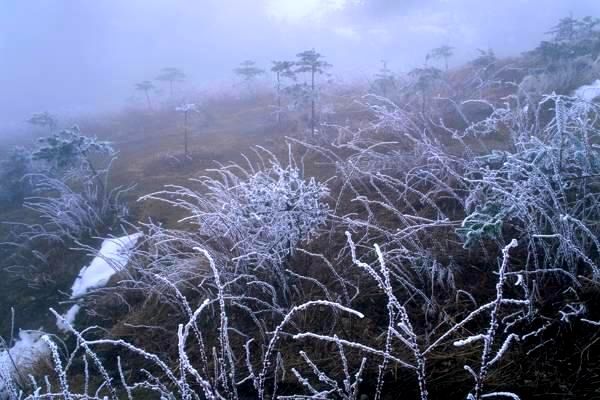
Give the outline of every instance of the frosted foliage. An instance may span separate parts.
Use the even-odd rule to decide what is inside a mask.
[[[79,128],[75,127],[51,136],[39,139],[38,148],[32,153],[31,158],[41,164],[40,173],[26,175],[22,178],[33,182],[32,191],[35,196],[25,198],[24,206],[38,214],[42,227],[50,237],[57,241],[68,239],[80,240],[86,236],[101,235],[113,226],[128,214],[128,209],[121,196],[132,187],[113,187],[110,183],[110,172],[115,152],[110,144],[81,134]],[[91,160],[106,167],[101,169]]]
[[[528,267],[539,269],[560,268],[573,273],[582,265],[596,277],[600,276],[597,263],[592,255],[600,251],[597,222],[600,217],[600,195],[597,184],[600,173],[599,123],[600,109],[597,104],[585,101],[580,98],[550,94],[539,99],[520,88],[515,93],[504,98],[500,105],[483,100],[467,100],[461,103],[450,100],[458,115],[468,126],[464,129],[449,128],[442,119],[435,124],[390,101],[373,96],[367,97],[365,105],[371,109],[376,117],[368,128],[339,138],[340,144],[333,149],[315,148],[336,163],[339,175],[345,180],[345,188],[366,211],[368,218],[348,217],[348,223],[353,231],[368,229],[383,238],[386,246],[407,249],[419,257],[437,249],[422,243],[439,243],[432,235],[445,227],[452,228],[466,248],[476,248],[485,242],[503,246],[507,231],[516,231],[529,252]],[[475,104],[488,110],[487,115],[471,121],[465,110]],[[435,137],[446,131],[462,150],[461,155]],[[377,141],[375,136],[380,130],[393,132],[400,143]],[[495,139],[507,143],[489,150],[484,142]],[[353,155],[340,160],[338,154],[340,149]],[[395,168],[392,161],[395,157],[398,165],[407,164],[403,169]],[[367,186],[371,192],[365,196],[362,186]],[[421,203],[420,209],[414,206],[414,197]],[[408,252],[396,253],[404,260]],[[386,210],[385,219],[380,217],[380,210]]]
[[[153,395],[162,399],[363,399],[383,400],[401,388],[420,400],[443,397],[448,386],[470,400],[493,398],[517,399],[524,387],[509,368],[536,351],[554,352],[548,345],[573,334],[581,345],[589,334],[575,324],[595,329],[600,323],[588,295],[599,279],[600,161],[600,107],[585,96],[539,95],[514,82],[511,94],[498,100],[427,97],[442,73],[422,70],[413,76],[423,104],[399,105],[381,96],[369,95],[358,100],[370,116],[358,126],[327,126],[317,140],[291,139],[325,167],[318,172],[335,174],[334,197],[325,183],[306,177],[291,155],[286,166],[264,148],[257,149],[259,164],[221,166],[186,186],[169,186],[140,200],[158,200],[183,211],[177,230],[151,220],[141,224],[144,233],[104,242],[101,251],[72,286],[72,299],[106,283],[116,270],[125,269],[116,287],[96,291],[90,302],[110,294],[133,314],[141,302],[143,320],[125,318],[109,332],[97,326],[77,330],[73,325],[79,304],[62,316],[51,310],[77,346],[67,355],[45,335],[54,366],[52,385],[38,385],[36,379],[22,396],[8,365],[0,359],[0,374],[10,399],[117,399]],[[89,222],[79,223],[77,217],[90,212],[63,213],[62,202],[77,210],[78,201],[46,201],[34,208],[68,233]],[[328,226],[328,241],[303,248]],[[114,310],[112,301],[97,301],[95,313]],[[444,121],[435,113],[454,115]]]
[[[508,102],[505,108],[496,110],[490,119],[495,127],[508,126],[512,131],[514,151],[499,151],[476,158],[469,164],[470,170],[467,175],[471,191],[466,203],[468,215],[458,231],[466,238],[465,246],[470,247],[479,240],[501,238],[503,225],[509,223],[529,239],[529,249],[538,248],[547,267],[562,267],[574,271],[580,260],[598,277],[599,273],[597,264],[586,255],[598,251],[597,231],[595,222],[600,218],[599,195],[594,188],[594,182],[600,171],[600,153],[596,143],[600,137],[596,127],[600,111],[597,106],[577,98],[552,95],[545,97],[534,109],[522,108],[517,97]],[[553,110],[554,114],[547,124],[540,126],[538,118],[542,108]],[[530,261],[538,262],[533,256]]]
[[[529,301],[507,297],[503,292],[508,284],[509,270],[509,249],[516,246],[516,240],[504,249],[494,299],[473,309],[455,320],[447,320],[438,332],[425,340],[418,325],[418,315],[413,314],[397,289],[398,280],[388,268],[380,246],[373,247],[378,260],[370,264],[361,261],[355,244],[347,232],[352,263],[376,284],[380,293],[387,299],[388,325],[381,341],[371,344],[345,339],[351,333],[333,323],[341,318],[359,320],[366,317],[361,311],[329,300],[309,300],[285,310],[271,304],[267,309],[276,314],[274,329],[254,331],[246,327],[243,334],[245,345],[233,339],[241,333],[240,319],[232,318],[232,309],[243,309],[261,326],[264,301],[255,298],[249,284],[235,285],[242,278],[225,274],[209,251],[200,247],[193,248],[195,255],[208,261],[212,287],[204,301],[194,306],[176,286],[165,279],[163,292],[175,291],[178,305],[186,310],[184,320],[178,324],[176,336],[172,336],[177,344],[176,360],[166,360],[160,356],[123,339],[98,338],[92,332],[96,326],[78,332],[70,321],[51,310],[60,322],[75,336],[78,345],[64,361],[51,338],[43,337],[52,354],[55,375],[60,385],[40,387],[32,377],[35,394],[21,398],[31,399],[72,398],[117,399],[121,389],[131,398],[148,390],[165,399],[245,399],[238,392],[246,381],[245,393],[259,399],[313,399],[336,398],[354,400],[359,398],[361,385],[367,365],[379,366],[373,399],[381,399],[387,372],[397,369],[415,377],[419,390],[419,400],[428,400],[427,382],[429,358],[439,349],[460,338],[462,333],[471,334],[474,320],[488,317],[489,325],[481,334],[455,341],[455,346],[467,346],[482,340],[487,344],[482,351],[480,372],[474,373],[475,387],[471,397],[475,399],[493,397],[493,393],[485,393],[484,385],[488,372],[502,362],[502,356],[509,352],[511,343],[521,339],[510,332],[512,321],[521,319]],[[339,361],[342,373],[337,374],[318,365],[324,361],[311,358],[311,340],[335,345],[335,359]],[[333,317],[329,333],[310,332],[300,328],[301,316],[326,312]],[[288,340],[295,340],[304,347],[299,353],[306,367],[285,365],[279,350],[280,343]],[[278,389],[279,374],[288,368],[300,384],[294,394],[280,396]],[[129,360],[138,359],[144,363],[142,374],[124,374],[120,358],[126,354]],[[98,355],[96,350],[111,348],[110,354],[117,357],[115,370],[109,372],[105,366],[107,359]],[[83,372],[85,378],[84,394],[69,385],[69,375]],[[216,337],[212,351],[206,348],[205,339]],[[93,397],[89,391],[94,376],[94,386],[103,381]],[[83,371],[72,369],[78,359],[83,359]],[[198,328],[213,315],[215,325]],[[359,360],[348,356],[357,351],[361,354]],[[246,358],[245,367],[235,362]],[[500,392],[515,397],[513,393]],[[15,394],[10,399],[20,398]]]
[[[12,399],[17,397],[19,385],[24,384],[19,381],[25,377],[24,373],[28,372],[38,362],[49,357],[49,349],[45,343],[41,339],[42,333],[33,331],[19,331],[19,338],[9,349],[5,349],[2,345],[3,341],[0,341],[0,400]]]
[[[28,198],[24,206],[37,213],[45,224],[47,230],[59,238],[79,238],[89,235],[99,234],[101,230],[113,224],[115,220],[119,220],[128,214],[128,209],[120,197],[127,189],[118,187],[110,191],[106,191],[107,181],[99,184],[97,179],[88,179],[81,182],[77,179],[69,182],[40,175],[36,177],[38,181],[35,188],[37,196]],[[75,190],[72,186],[76,186],[80,185]]]
[[[300,177],[299,170],[291,167],[285,168],[276,165],[270,169],[256,173],[246,181],[232,188],[233,192],[228,191],[221,199],[226,200],[222,205],[222,211],[228,221],[239,221],[243,227],[243,236],[249,235],[255,239],[250,247],[242,236],[236,238],[246,253],[257,251],[266,253],[270,251],[283,255],[289,254],[300,240],[311,238],[316,228],[324,223],[327,215],[327,207],[321,200],[327,193],[326,189],[313,179],[307,182]],[[221,215],[206,215],[206,218],[200,217],[199,225],[207,225],[224,236],[230,235],[230,228],[224,221]],[[214,195],[219,195],[217,190]]]
[[[97,140],[96,138],[89,137],[82,135],[79,128],[76,126],[72,128],[64,130],[57,134],[39,139],[39,146],[33,153],[33,158],[39,160],[47,162],[49,167],[56,169],[61,169],[77,167],[83,169],[89,169],[91,174],[95,174],[94,168],[89,158],[91,155],[114,155],[114,150],[110,143]]]
[[[201,195],[197,192],[183,187],[170,187],[165,191],[153,194],[146,197],[162,200],[186,209],[190,215],[183,220],[196,224],[200,234],[221,241],[226,240],[230,243],[229,250],[242,259],[253,261],[259,265],[267,261],[278,267],[284,258],[292,253],[299,242],[310,239],[316,235],[319,227],[325,223],[329,212],[328,206],[323,200],[328,194],[327,187],[313,178],[304,181],[300,169],[292,165],[285,167],[274,161],[271,166],[258,171],[247,172],[237,165],[233,168],[225,167],[216,171],[221,179],[206,177],[199,180],[206,190],[206,194]]]

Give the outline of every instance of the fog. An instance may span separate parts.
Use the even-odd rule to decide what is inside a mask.
[[[600,2],[593,0],[331,0],[115,0],[90,1],[69,0],[2,0],[0,7],[0,132],[10,134],[24,128],[31,112],[46,111],[59,115],[73,115],[116,109],[132,101],[135,83],[145,79],[153,79],[162,67],[173,66],[181,68],[188,76],[187,87],[232,87],[236,79],[232,71],[240,61],[250,58],[266,69],[272,60],[292,59],[297,52],[313,47],[326,56],[334,66],[332,73],[340,79],[364,79],[378,69],[382,59],[388,60],[391,70],[400,71],[422,64],[426,52],[436,46],[447,44],[456,48],[453,64],[475,56],[477,48],[492,48],[500,56],[516,55],[535,46],[558,19],[571,14],[575,17],[600,14]]]
[[[105,399],[261,400],[282,399],[385,400],[395,398],[427,400],[550,399],[600,399],[600,0],[0,0],[0,400]]]

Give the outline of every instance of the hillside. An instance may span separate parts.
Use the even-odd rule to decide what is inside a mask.
[[[0,321],[0,335],[10,348],[14,327],[42,330],[46,355],[20,369],[13,362],[0,365],[0,398],[25,398],[246,399],[455,399],[600,399],[600,182],[600,106],[596,96],[579,96],[575,90],[594,81],[600,71],[600,32],[593,28],[583,39],[554,38],[522,56],[499,60],[490,50],[463,66],[444,70],[428,65],[401,76],[383,70],[369,85],[339,85],[322,81],[308,98],[264,89],[221,96],[188,98],[189,116],[175,100],[87,119],[48,134],[37,130],[41,142],[22,140],[26,148],[3,164],[4,171],[22,171],[18,180],[5,173],[2,199],[0,313],[15,316]],[[72,286],[87,264],[111,278],[78,291]],[[126,239],[122,253],[108,238]],[[274,105],[284,100],[278,119]],[[34,383],[22,378],[22,373],[32,373]],[[76,318],[65,313],[77,305]],[[41,389],[44,375],[52,387]]]

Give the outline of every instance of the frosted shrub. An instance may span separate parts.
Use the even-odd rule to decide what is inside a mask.
[[[74,178],[81,179],[95,179],[99,188],[103,189],[104,183],[102,179],[103,171],[98,171],[92,162],[91,158],[101,156],[114,156],[114,150],[110,144],[82,134],[77,126],[39,139],[37,147],[32,151],[19,147],[15,147],[6,160],[0,161],[0,201],[21,204],[24,199],[32,194],[36,174],[42,173],[46,176],[65,182]],[[45,186],[49,182],[45,182],[40,185]]]
[[[293,319],[299,314],[326,308],[337,313],[347,313],[355,317],[364,318],[361,313],[337,303],[325,300],[308,301],[291,308],[286,312],[277,312],[277,324],[274,330],[268,333],[261,327],[265,322],[261,316],[265,311],[275,311],[274,305],[253,297],[248,285],[242,285],[243,293],[237,295],[233,290],[243,277],[228,278],[220,272],[224,267],[218,266],[212,255],[206,249],[195,247],[194,251],[199,258],[207,261],[212,288],[207,294],[206,299],[198,303],[189,301],[177,287],[164,279],[165,291],[175,291],[178,304],[185,310],[185,319],[176,325],[176,332],[163,331],[177,343],[177,352],[173,358],[167,358],[122,339],[100,338],[94,333],[99,327],[89,327],[80,332],[68,321],[51,309],[54,314],[69,330],[76,340],[76,346],[66,357],[62,357],[52,339],[43,336],[52,353],[55,375],[51,383],[47,376],[45,386],[38,385],[37,378],[31,377],[31,384],[23,395],[15,398],[29,399],[76,398],[101,399],[133,398],[152,392],[166,399],[236,399],[245,397],[237,392],[242,388],[262,399],[276,398],[278,380],[276,375],[284,369],[280,355],[276,355],[277,345],[286,334],[286,330],[295,327]],[[237,308],[253,317],[260,329],[256,332],[247,328],[241,332],[238,318],[231,318],[232,310]],[[348,382],[338,393],[347,393],[356,399],[360,369],[356,376],[357,382]],[[130,362],[136,359],[144,363],[141,370],[124,370],[122,360]],[[251,344],[256,340],[264,350],[252,355]],[[70,379],[76,376],[83,377],[84,385],[70,385]],[[108,366],[107,357],[116,355],[116,363],[111,362],[112,368]],[[240,352],[246,351],[246,364],[244,368]],[[339,351],[343,361],[345,356],[341,346]],[[239,336],[247,342],[241,347]],[[97,353],[109,349],[109,355]],[[258,364],[259,370],[253,367]]]
[[[474,246],[484,239],[496,239],[501,237],[503,221],[506,215],[507,211],[501,209],[500,205],[493,203],[489,203],[482,206],[477,206],[476,210],[465,218],[462,223],[460,228],[456,228],[456,232],[463,237],[465,248],[470,248]]]
[[[539,100],[543,95],[554,92],[563,94],[567,94],[571,89],[593,81],[599,71],[599,65],[595,64],[587,58],[581,58],[573,60],[566,60],[551,70],[536,74],[529,75],[525,77],[521,85],[525,90],[533,95]]]
[[[108,192],[104,192],[104,185],[101,189],[95,180],[86,180],[82,182],[68,182],[44,176],[37,176],[35,189],[37,196],[28,198],[25,203],[26,207],[36,212],[40,217],[47,231],[60,238],[80,239],[86,236],[100,235],[103,230],[109,229],[128,214],[128,209],[121,197],[126,189],[118,187]]]
[[[6,160],[0,161],[0,204],[21,204],[26,196],[30,195],[32,187],[31,180],[26,176],[33,172],[33,166],[31,153],[22,147],[15,147],[8,156]]]
[[[166,293],[160,290],[164,287],[166,281],[178,286],[180,282],[197,277],[199,261],[197,252],[192,249],[201,244],[193,233],[166,228],[158,224],[151,222],[143,225],[145,233],[130,260],[130,267],[149,279],[153,287],[163,294]]]
[[[65,254],[73,257],[73,246],[89,245],[94,237],[107,235],[128,217],[128,209],[122,197],[128,188],[117,187],[106,192],[98,188],[97,181],[92,179],[81,181],[76,179],[66,181],[41,175],[32,175],[35,197],[28,197],[24,203],[24,207],[32,211],[37,218],[36,223],[29,224],[17,223],[10,223],[11,230],[8,240],[0,244],[8,249],[10,256],[0,262],[1,266],[8,272],[25,281],[29,287],[38,288],[56,284],[57,279],[64,271],[64,267],[57,268],[57,263],[62,267]]]
[[[83,135],[78,127],[74,126],[73,128],[64,130],[57,134],[39,139],[39,143],[38,147],[32,154],[33,159],[42,161],[46,163],[51,171],[56,174],[71,170],[76,170],[90,174],[95,177],[98,173],[91,159],[94,156],[111,156],[115,154],[113,147],[107,142],[100,141],[95,138]]]
[[[267,264],[279,268],[286,257],[290,256],[299,242],[309,240],[317,234],[318,228],[326,222],[329,212],[328,205],[323,201],[328,194],[327,187],[313,178],[305,180],[300,169],[292,162],[287,166],[282,166],[276,159],[272,158],[269,165],[255,171],[252,167],[247,170],[235,164],[214,171],[219,178],[205,177],[195,181],[201,184],[202,188],[201,192],[178,186],[169,186],[167,190],[149,195],[144,198],[158,199],[186,210],[189,214],[182,220],[196,225],[199,233],[217,246],[224,241],[229,245],[225,250],[232,253],[242,263],[261,267]]]
[[[313,399],[334,398],[357,399],[361,393],[361,383],[368,365],[378,365],[376,385],[370,394],[376,399],[382,398],[387,375],[397,368],[406,373],[415,374],[420,400],[430,399],[427,384],[429,363],[443,356],[449,359],[455,356],[451,349],[482,344],[479,367],[464,367],[475,379],[474,388],[467,398],[478,400],[493,397],[519,398],[512,392],[487,392],[485,383],[489,373],[500,365],[514,343],[524,341],[540,332],[531,330],[527,316],[529,300],[507,295],[514,281],[516,287],[522,284],[521,272],[510,269],[509,251],[518,244],[514,241],[504,248],[499,262],[495,296],[490,300],[448,316],[429,332],[423,325],[421,313],[415,313],[412,303],[423,301],[407,291],[400,277],[387,267],[386,259],[379,246],[374,246],[376,258],[371,264],[361,260],[356,245],[347,233],[352,263],[375,283],[387,302],[387,326],[377,338],[362,336],[356,340],[345,339],[350,332],[336,324],[325,333],[305,329],[299,315],[324,309],[356,319],[364,319],[366,315],[354,309],[328,300],[309,300],[283,311],[277,307],[274,299],[253,297],[249,283],[255,282],[252,277],[226,275],[208,250],[198,247],[194,248],[196,255],[208,261],[211,287],[203,301],[192,302],[172,284],[162,277],[164,292],[174,291],[177,303],[185,310],[185,321],[176,325],[177,354],[170,359],[122,339],[98,338],[93,333],[96,327],[89,327],[80,333],[55,312],[76,338],[77,346],[66,359],[62,359],[49,339],[45,339],[52,351],[58,385],[41,387],[32,378],[34,394],[21,397],[26,399],[79,398],[101,399],[105,396],[114,400],[125,396],[130,399],[149,390],[166,399],[184,398],[231,399],[244,398],[242,392],[254,398]],[[310,341],[330,343],[335,346],[342,372],[321,368],[310,356],[312,349]],[[291,369],[283,363],[290,355],[281,353],[280,343],[290,338],[304,345],[299,353],[308,368],[303,369],[297,364]],[[289,369],[302,386],[297,390],[308,392],[278,396],[278,384]],[[239,318],[232,318],[234,309],[238,309],[252,317],[258,330],[244,326]],[[69,376],[83,374],[86,384],[76,392],[69,383]],[[124,371],[121,358],[128,361],[141,360],[144,369]],[[265,312],[274,313],[274,328],[266,330]],[[108,370],[106,356],[117,357],[116,366]],[[96,351],[110,349],[107,356]],[[246,278],[250,279],[247,285],[238,285]],[[163,329],[164,333],[173,337],[174,332]],[[484,327],[477,323],[481,320],[489,322]],[[360,354],[359,358],[349,356],[350,352]],[[212,351],[206,344],[213,342]]]
[[[527,313],[528,300],[507,297],[504,293],[509,282],[509,250],[518,244],[514,240],[504,250],[498,273],[495,298],[462,315],[456,315],[445,320],[431,332],[421,332],[420,315],[411,313],[410,303],[415,299],[402,299],[401,295],[404,285],[401,278],[388,268],[380,247],[376,244],[374,248],[377,259],[372,265],[360,260],[356,245],[351,238],[351,234],[346,233],[353,263],[377,283],[377,287],[386,295],[388,326],[382,337],[381,349],[358,342],[352,342],[339,337],[308,332],[303,332],[293,336],[297,340],[314,339],[335,344],[339,349],[344,371],[344,381],[340,384],[319,369],[305,354],[300,353],[319,379],[320,386],[310,384],[309,380],[294,371],[298,379],[312,395],[300,396],[290,396],[285,398],[308,398],[313,399],[326,398],[333,393],[339,394],[340,398],[349,399],[355,398],[352,381],[343,349],[358,349],[379,365],[374,395],[374,399],[380,399],[385,382],[385,371],[394,366],[416,375],[419,392],[419,399],[424,400],[429,398],[427,379],[428,358],[441,347],[447,347],[449,341],[463,332],[470,332],[475,321],[483,316],[487,316],[489,323],[482,334],[470,336],[466,339],[454,341],[454,347],[461,347],[480,341],[484,343],[482,350],[480,370],[476,372],[470,367],[464,367],[475,379],[475,388],[468,398],[477,399],[502,395],[492,393],[486,394],[483,390],[486,377],[507,352],[512,343],[519,340],[520,336],[511,332]],[[359,380],[364,366],[364,358],[355,376]],[[321,386],[328,386],[329,390],[321,391],[317,389]],[[519,398],[511,392],[509,397]],[[407,293],[407,298],[414,297]]]
[[[109,184],[109,174],[115,152],[110,144],[82,134],[77,126],[50,136],[39,139],[38,147],[29,155],[19,157],[25,161],[36,162],[36,170],[44,170],[43,174],[29,171],[19,176],[22,181],[31,182],[31,195],[25,199],[24,205],[38,214],[42,222],[38,227],[59,239],[67,238],[76,239],[91,235],[98,234],[114,225],[116,221],[127,215],[127,209],[121,197],[128,189],[121,187],[111,188]],[[96,162],[102,161],[106,167],[102,169],[98,168],[92,160]]]
[[[417,70],[413,75],[421,103],[400,105],[379,96],[365,96],[361,101],[372,116],[353,128],[338,126],[323,131],[318,142],[300,143],[331,163],[322,169],[336,175],[335,208],[327,206],[328,186],[313,179],[307,179],[292,157],[285,166],[269,152],[257,167],[232,164],[211,171],[214,175],[192,180],[198,187],[171,186],[142,198],[161,201],[185,211],[178,230],[147,222],[144,235],[113,293],[131,310],[117,326],[137,341],[98,337],[93,326],[79,332],[66,322],[78,345],[64,360],[51,343],[58,385],[43,390],[33,384],[37,393],[28,398],[133,398],[149,391],[165,399],[357,399],[364,395],[379,400],[398,389],[397,371],[413,380],[405,388],[421,400],[454,395],[438,389],[455,384],[467,399],[519,398],[510,385],[528,386],[508,379],[508,357],[516,347],[526,356],[563,337],[565,331],[578,335],[577,344],[585,344],[580,365],[593,342],[578,329],[564,329],[566,325],[581,322],[592,328],[599,325],[588,292],[598,282],[600,199],[599,106],[579,99],[527,91],[527,82],[504,99],[460,99],[443,85],[448,98],[434,97],[440,83],[437,71]],[[79,227],[95,225],[96,217],[85,204],[96,204],[99,173],[90,173],[91,188],[76,195],[63,187],[56,198],[41,200],[35,208],[60,230],[76,237]],[[490,52],[480,62],[484,69],[473,80],[482,95],[488,89],[510,87],[493,81],[501,72],[486,69],[496,62]],[[326,223],[330,226],[326,256],[300,246],[316,237]],[[75,393],[68,376],[76,374],[82,358],[85,381],[83,393]],[[160,326],[153,326],[155,318],[133,325],[146,311],[158,314]],[[139,334],[149,328],[161,334],[158,343]],[[111,371],[102,363],[123,349]],[[470,383],[464,390],[452,374],[454,369]],[[332,144],[323,144],[332,130],[339,131]],[[54,190],[62,181],[41,180]],[[455,112],[447,121],[437,118]],[[346,236],[346,246],[341,245],[342,231]]]
[[[36,218],[33,223],[6,222],[11,228],[8,239],[0,245],[10,247],[10,256],[0,262],[3,268],[28,282],[28,286],[39,288],[52,283],[55,279],[54,274],[61,274],[61,268],[55,268],[56,262],[63,264],[62,259],[76,242],[88,243],[93,236],[104,236],[121,223],[129,213],[123,196],[131,187],[115,187],[110,184],[109,175],[113,159],[101,157],[113,155],[114,151],[109,144],[81,135],[77,128],[41,139],[37,149],[23,157],[30,165],[31,170],[19,172],[24,175],[17,177],[15,172],[14,178],[25,184],[28,192],[23,201],[23,206],[31,211]],[[55,257],[62,258],[58,262]]]
[[[349,213],[345,221],[352,231],[370,232],[369,238],[382,237],[386,243],[405,250],[398,255],[405,257],[408,251],[423,254],[428,252],[443,253],[443,248],[435,236],[445,227],[447,236],[453,229],[457,235],[450,240],[461,240],[466,248],[480,247],[483,242],[494,242],[499,250],[504,245],[503,232],[514,231],[525,237],[529,254],[528,265],[534,268],[564,268],[574,273],[581,265],[598,277],[598,264],[591,255],[600,253],[596,222],[600,217],[597,177],[600,173],[600,153],[598,148],[600,108],[596,105],[574,97],[546,95],[537,104],[535,97],[521,88],[498,106],[484,100],[468,100],[462,103],[455,103],[457,114],[468,126],[464,129],[448,128],[442,119],[435,123],[390,102],[371,96],[366,103],[375,116],[370,131],[364,130],[333,149],[317,149],[335,163],[344,182],[343,189],[354,196],[353,202],[363,205],[367,218]],[[472,122],[463,108],[474,101],[490,109],[488,115]],[[491,137],[500,136],[509,143],[498,149],[488,148],[484,141]],[[377,142],[382,132],[397,137],[397,141]],[[405,168],[398,170],[389,159],[394,159]],[[338,154],[351,150],[352,155],[343,159]],[[440,131],[452,136],[440,141]],[[455,149],[456,145],[460,146],[460,154]]]
[[[390,330],[386,338],[391,343],[397,338],[414,353],[410,363],[419,378],[427,375],[416,362],[451,337],[445,333],[436,338],[441,326],[448,326],[450,334],[456,332],[479,314],[490,314],[489,329],[455,342],[455,346],[483,345],[480,365],[465,367],[476,383],[469,399],[496,397],[519,398],[510,392],[483,393],[489,371],[516,341],[523,346],[539,340],[538,348],[546,344],[542,333],[550,327],[562,324],[557,315],[571,294],[579,294],[581,282],[589,277],[598,278],[598,240],[600,155],[598,145],[598,105],[574,98],[552,94],[537,100],[534,95],[521,89],[496,103],[483,99],[459,101],[450,100],[461,123],[425,118],[417,112],[376,96],[367,96],[365,104],[374,114],[369,127],[353,130],[340,126],[337,140],[330,145],[303,144],[332,163],[341,180],[335,219],[356,238],[355,249],[371,248],[374,242],[382,243],[377,249],[357,258],[357,250],[350,251],[355,262],[377,280],[378,287],[399,297],[402,291],[418,300],[423,314],[411,314],[408,305],[389,296],[393,311],[390,326],[401,326],[402,330]],[[481,296],[488,293],[483,287],[471,288],[473,294],[455,286],[453,266],[475,265],[488,273],[485,264],[501,254],[503,261],[498,273],[500,280],[496,286],[496,300],[480,306]],[[469,299],[477,308],[460,323],[445,325],[451,320],[461,320],[444,312],[452,302],[451,297]],[[519,238],[514,271],[508,271],[508,252],[516,243],[505,241],[508,235]],[[549,305],[545,294],[551,281],[565,291]],[[505,293],[515,277],[515,290],[523,296],[508,300]],[[403,314],[413,318],[424,317],[423,323],[398,321]],[[315,337],[334,343],[334,337],[303,334],[299,338]],[[467,106],[474,103],[478,105],[475,115],[466,112]],[[385,281],[385,273],[390,275],[393,291]],[[371,267],[374,258],[380,260],[378,268]],[[422,349],[422,341],[434,344]],[[539,327],[528,334],[529,325]],[[468,252],[456,251],[462,244]],[[347,248],[340,252],[340,258],[349,252]]]
[[[518,106],[518,98],[513,98],[502,111],[498,110],[492,117],[495,127],[507,126],[510,130],[515,151],[501,151],[474,159],[466,179],[473,189],[466,205],[468,214],[459,230],[465,237],[467,247],[475,243],[474,239],[501,239],[503,225],[517,230],[527,237],[530,253],[542,256],[541,260],[535,257],[529,257],[536,269],[541,266],[566,268],[574,272],[579,264],[583,263],[595,276],[599,276],[598,266],[588,255],[599,251],[596,222],[600,216],[599,200],[600,196],[594,181],[600,172],[600,152],[595,144],[600,136],[596,125],[600,114],[597,106],[575,98],[553,95],[546,96],[534,110],[524,111]],[[540,115],[544,110],[551,110],[554,115],[543,125]]]

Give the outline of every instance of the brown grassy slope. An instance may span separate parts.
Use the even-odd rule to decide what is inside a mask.
[[[113,170],[114,184],[136,183],[137,187],[129,194],[134,218],[142,221],[151,218],[173,224],[179,216],[172,208],[153,202],[135,203],[137,197],[162,188],[166,184],[190,184],[189,179],[205,174],[207,169],[216,166],[215,161],[222,163],[232,161],[244,163],[241,153],[252,154],[250,147],[257,145],[264,146],[283,159],[288,155],[284,136],[304,137],[303,124],[289,121],[277,127],[270,105],[275,103],[271,95],[260,94],[257,98],[243,100],[228,98],[206,100],[203,106],[204,113],[192,118],[190,124],[190,138],[191,160],[183,162],[182,116],[168,106],[153,111],[131,110],[94,120],[85,120],[80,123],[83,133],[114,142],[114,146],[120,153]],[[432,384],[438,387],[431,392],[447,393],[448,398],[457,397],[450,394],[450,386],[456,386],[455,391],[464,393],[467,377],[459,366],[462,361],[454,361],[449,371],[458,371],[458,376],[446,371],[445,364],[447,360],[440,356],[441,361],[432,368]],[[365,121],[369,118],[361,107],[353,107],[351,97],[357,93],[350,91],[329,100],[339,108],[337,118],[339,122],[350,122]],[[520,380],[519,362],[516,358],[498,373],[498,382],[502,382],[506,376],[515,375],[515,381]],[[449,80],[458,87],[469,77],[470,69],[466,68],[452,72]],[[326,177],[326,173],[309,158],[307,162],[307,176]],[[145,311],[156,318],[156,323],[172,322],[151,304]],[[502,136],[491,136],[485,143],[493,149],[503,146]],[[491,88],[486,97],[498,99],[510,93],[503,89]],[[331,242],[313,244],[319,252],[334,254]],[[515,382],[521,387],[527,387],[533,394],[541,384],[528,382]],[[405,389],[405,377],[394,377],[394,384]],[[460,356],[476,362],[477,352],[470,352]],[[364,337],[376,337],[379,332],[376,327]],[[300,112],[292,116],[294,121],[303,120]],[[124,320],[137,316],[134,312],[125,316]],[[552,377],[537,377],[544,382]],[[472,117],[477,117],[478,110],[474,110]],[[549,398],[547,393],[537,398]],[[138,311],[137,317],[146,315]],[[528,364],[522,369],[533,368]],[[530,372],[527,376],[538,376]],[[365,324],[365,329],[373,328]],[[377,315],[372,309],[370,314]]]
[[[188,125],[190,158],[185,160],[183,148],[184,132],[183,115],[174,111],[174,106],[165,106],[159,110],[145,110],[133,109],[99,119],[81,121],[80,126],[82,133],[110,141],[118,152],[118,157],[113,166],[111,176],[113,185],[126,185],[134,183],[136,187],[128,194],[134,217],[141,221],[151,218],[168,221],[173,210],[160,204],[146,202],[142,204],[134,201],[141,196],[161,189],[166,185],[191,185],[190,180],[209,173],[209,169],[233,162],[246,165],[245,155],[254,162],[259,159],[253,151],[258,145],[266,148],[282,160],[287,160],[288,148],[285,138],[289,136],[300,138],[306,137],[306,116],[302,111],[286,112],[282,117],[281,123],[277,123],[272,104],[276,101],[271,93],[260,93],[252,98],[220,98],[204,99],[200,112],[190,116]],[[337,94],[331,100],[336,101],[336,110],[345,115],[352,116],[361,110],[351,101],[357,92],[349,93],[347,88],[345,93]],[[307,160],[306,173],[311,176],[320,175],[318,166],[311,165]]]

